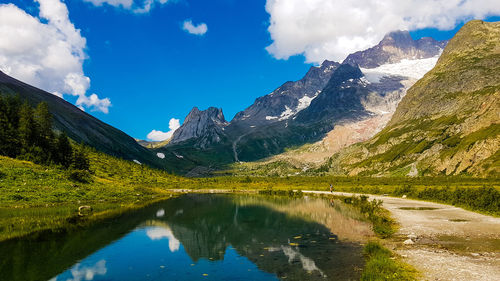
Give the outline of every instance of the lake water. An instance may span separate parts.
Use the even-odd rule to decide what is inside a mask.
[[[315,198],[293,198],[252,195],[200,195],[192,194],[170,199],[136,211],[126,213],[118,217],[100,222],[86,228],[39,234],[24,238],[0,243],[0,280],[76,280],[283,280],[359,280],[364,263],[361,244],[372,235],[369,224],[361,220],[356,210],[337,201]]]

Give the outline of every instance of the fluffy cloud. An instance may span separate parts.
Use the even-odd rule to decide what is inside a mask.
[[[124,8],[138,14],[143,13],[148,13],[156,3],[161,5],[165,4],[170,0],[146,0],[138,1],[134,2],[133,0],[84,0],[85,2],[89,2],[97,6],[102,6],[103,4],[107,4],[111,6]]]
[[[178,119],[172,118],[169,122],[169,127],[170,131],[166,132],[159,131],[155,130],[152,130],[147,136],[148,139],[152,141],[162,141],[170,139],[175,131],[180,127],[180,120]]]
[[[472,18],[481,19],[487,16],[500,14],[500,6],[497,0],[382,0],[360,0],[356,1],[348,0],[267,0],[266,9],[270,16],[270,25],[268,30],[274,43],[267,47],[267,51],[278,59],[286,59],[294,55],[304,55],[308,62],[320,63],[325,59],[342,60],[350,53],[370,47],[379,42],[386,33],[399,29],[406,30],[413,30],[425,28],[437,28],[443,30],[453,29],[458,23]]]
[[[183,24],[183,30],[191,34],[203,36],[208,30],[208,28],[206,24],[205,23],[201,23],[195,26],[191,20],[185,20]]]
[[[90,85],[90,80],[83,72],[83,63],[86,58],[85,50],[86,46],[86,40],[69,20],[67,6],[58,0],[34,0],[40,4],[39,18],[31,16],[13,4],[6,4],[0,5],[0,69],[7,74],[52,93],[60,97],[66,94],[78,96],[76,105],[82,108],[86,106],[92,110],[97,110],[107,113],[111,103],[109,99],[101,99],[95,94],[85,95]]]

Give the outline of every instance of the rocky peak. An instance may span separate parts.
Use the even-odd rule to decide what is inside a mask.
[[[228,123],[227,122],[223,114],[222,109],[213,107],[209,107],[207,110],[201,111],[196,107],[193,107],[193,108],[187,116],[184,121],[184,124],[194,122],[198,122],[201,120],[210,120],[215,123],[223,125]]]
[[[314,79],[319,79],[323,78],[328,75],[329,76],[340,64],[337,62],[326,60],[319,66],[317,67],[312,66],[302,80],[306,80],[306,81]]]
[[[381,42],[380,41],[379,45],[384,46],[390,46],[402,48],[407,48],[413,46],[414,42],[414,41],[409,32],[407,31],[394,31],[385,35]]]
[[[412,38],[408,31],[396,31],[387,34],[380,42],[379,44],[366,50],[357,52],[350,55],[344,60],[344,64],[358,65],[363,68],[375,68],[385,64],[397,63],[405,59],[409,60],[430,58],[439,56],[448,41],[437,41],[431,38],[423,38],[416,40]]]
[[[196,107],[194,107],[185,119],[183,124],[179,129],[175,131],[169,143],[171,145],[193,140],[195,142],[194,146],[196,147],[205,148],[213,144],[221,142],[225,137],[224,129],[228,124],[223,115],[222,109],[213,107],[208,108],[207,110],[201,111]]]
[[[323,89],[330,79],[333,73],[340,64],[336,62],[326,60],[319,66],[315,66],[311,67],[305,76],[301,80],[287,82],[275,90],[270,94],[257,98],[255,102],[245,110],[238,113],[232,121],[230,127],[235,128],[239,128],[238,132],[242,129],[247,130],[262,125],[282,121],[291,117],[307,107],[310,103],[319,93]]]

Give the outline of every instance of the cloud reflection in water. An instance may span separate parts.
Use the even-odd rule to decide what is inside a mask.
[[[89,267],[85,266],[81,266],[80,262],[74,266],[70,271],[72,276],[72,278],[66,279],[59,279],[55,277],[49,281],[80,281],[84,280],[88,281],[93,280],[96,275],[104,275],[107,273],[106,262],[105,260],[100,260],[94,265]]]
[[[175,252],[179,250],[180,245],[180,241],[175,237],[170,228],[164,227],[151,227],[146,230],[146,235],[152,240],[160,240],[166,237],[169,241],[169,248],[171,252]]]

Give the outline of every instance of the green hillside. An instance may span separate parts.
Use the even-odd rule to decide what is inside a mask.
[[[323,169],[332,173],[354,175],[453,175],[464,174],[476,176],[500,176],[500,170],[500,28],[500,22],[490,23],[479,21],[471,21],[464,26],[448,44],[434,69],[429,72],[410,89],[399,105],[392,119],[386,128],[369,141],[351,147],[334,155]]]
[[[35,107],[42,102],[46,102],[53,117],[54,125],[56,130],[64,132],[73,140],[79,143],[83,143],[105,153],[128,160],[135,160],[157,167],[162,167],[163,165],[155,155],[147,149],[138,144],[134,139],[123,132],[109,125],[86,113],[62,99],[54,95],[19,81],[7,75],[0,71],[0,95],[18,95],[23,100],[27,100],[31,106]]]

